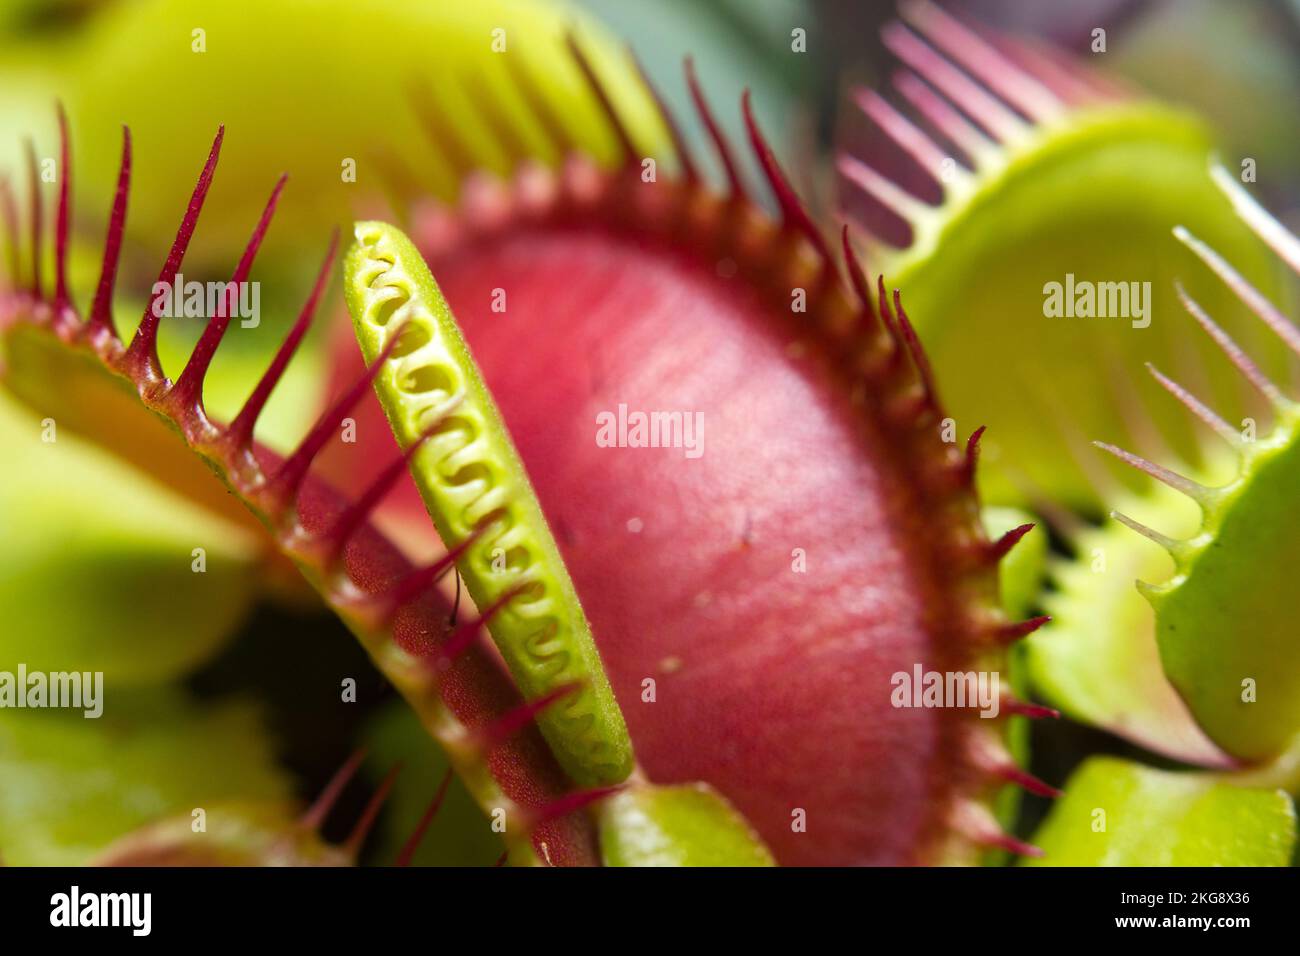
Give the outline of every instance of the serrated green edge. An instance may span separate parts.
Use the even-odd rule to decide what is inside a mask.
[[[1196,765],[1226,767],[1233,761],[1207,738],[1164,673],[1157,644],[1154,612],[1134,587],[1136,577],[1168,573],[1170,561],[1160,548],[1111,519],[1104,524],[1079,531],[1071,542],[1076,556],[1052,561],[1050,577],[1053,588],[1043,594],[1044,608],[1053,620],[1023,642],[1023,658],[1035,695],[1075,720],[1104,729],[1155,752]],[[1160,485],[1144,495],[1127,494],[1115,499],[1119,510],[1147,523],[1157,514],[1172,522],[1188,522],[1194,511],[1189,502]]]
[[[1138,582],[1141,591],[1155,611],[1157,641],[1165,671],[1211,739],[1229,752],[1249,762],[1266,761],[1285,751],[1300,728],[1300,647],[1294,609],[1296,569],[1300,567],[1300,406],[1286,402],[1277,409],[1275,421],[1266,436],[1239,445],[1239,467],[1233,480],[1210,490],[1203,501],[1200,531],[1169,549],[1175,565],[1173,576],[1157,584]],[[1245,681],[1253,681],[1254,700],[1247,699]]]

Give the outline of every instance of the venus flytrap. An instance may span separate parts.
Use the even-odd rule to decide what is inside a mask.
[[[1235,458],[1233,475],[1224,483],[1207,485],[1106,443],[1101,447],[1197,504],[1201,513],[1199,525],[1189,536],[1173,536],[1116,512],[1116,519],[1165,548],[1175,567],[1164,581],[1140,581],[1138,587],[1155,612],[1156,637],[1164,669],[1205,732],[1223,749],[1246,764],[1264,762],[1285,751],[1300,730],[1300,657],[1296,650],[1290,583],[1300,557],[1300,495],[1300,404],[1286,395],[1181,286],[1178,292],[1188,312],[1271,408],[1272,423],[1249,441],[1195,395],[1153,367],[1158,382],[1228,445]],[[1174,232],[1270,330],[1300,356],[1300,330],[1231,264],[1184,227]],[[1300,243],[1234,185],[1229,195],[1249,225],[1300,274]]]
[[[1002,834],[984,802],[1008,780],[1043,789],[1016,767],[992,724],[951,708],[905,711],[889,706],[889,676],[948,647],[966,670],[998,670],[1003,647],[1042,623],[1009,621],[996,607],[996,567],[1028,528],[986,541],[968,496],[975,446],[944,439],[934,386],[897,296],[870,285],[854,259],[837,256],[785,180],[745,100],[741,107],[753,156],[775,196],[782,217],[771,221],[736,176],[721,197],[701,180],[695,158],[680,142],[653,182],[646,180],[620,116],[602,93],[601,74],[574,51],[625,150],[621,167],[606,172],[576,151],[558,174],[539,169],[524,156],[511,179],[477,181],[456,204],[427,204],[412,211],[410,238],[431,270],[510,435],[582,604],[645,777],[655,786],[704,782],[732,803],[780,861],[974,860],[986,845],[1027,848]],[[425,426],[403,418],[453,393],[451,376],[419,371],[444,346],[408,330],[376,336],[365,310],[393,329],[412,313],[413,294],[384,291],[353,309],[365,353],[409,335],[375,404],[358,408],[360,453],[335,459],[334,478],[348,488],[377,460],[376,436],[391,421],[403,443]],[[846,553],[835,526],[883,529],[855,510],[872,479],[848,477],[860,462],[913,488],[935,521],[875,547],[910,549],[928,584],[877,584],[860,614],[834,602],[797,603],[800,568],[815,589],[840,580],[849,594],[873,573],[857,563],[871,551],[856,537]],[[956,790],[902,815],[933,834],[908,846],[891,812],[866,818],[845,812],[907,769],[901,750],[884,777],[841,757],[866,744],[857,731],[926,735],[930,720],[954,734],[943,759]],[[693,461],[665,448],[609,448],[592,436],[597,412],[623,406],[642,409],[684,409],[708,422],[708,452]],[[871,647],[906,610],[875,603],[888,592],[913,609],[934,600],[914,646],[890,645],[888,673],[851,649]],[[419,469],[413,486],[388,506],[388,525],[410,527],[430,512],[442,526],[464,501],[418,495]],[[691,810],[643,793],[638,774],[622,792],[596,804],[598,820],[618,800],[664,812],[656,836],[690,830]],[[840,723],[817,686],[854,675],[856,706],[883,708],[876,721]],[[687,83],[726,169],[738,164],[688,69]],[[787,652],[807,639],[824,654],[789,669]],[[823,718],[834,723],[835,761],[809,742],[824,738]],[[999,720],[1029,710],[1009,694],[999,700]],[[368,274],[381,288],[397,257],[388,254]],[[791,312],[791,288],[805,289],[802,312]],[[698,356],[689,366],[672,358],[676,350]],[[791,779],[800,796],[793,818]]]
[[[1154,379],[1214,434],[1221,445],[1207,457],[1225,459],[1227,479],[1206,484],[1107,443],[1101,447],[1153,479],[1153,489],[1118,500],[1109,525],[1079,535],[1079,559],[1059,565],[1052,609],[1060,622],[1029,641],[1026,654],[1039,691],[1071,713],[1187,763],[1214,768],[1215,772],[1164,772],[1121,761],[1094,759],[1078,771],[1035,838],[1049,853],[1049,862],[1062,865],[1288,865],[1294,852],[1296,825],[1292,795],[1300,791],[1300,724],[1291,586],[1300,520],[1298,407],[1181,287],[1178,292],[1188,313],[1273,408],[1273,422],[1256,434],[1236,430],[1194,393],[1152,366]],[[1300,330],[1221,255],[1181,226],[1174,233],[1283,343],[1300,352]],[[1211,174],[1248,226],[1287,263],[1300,273],[1300,243],[1217,167]],[[1110,565],[1108,577],[1089,565],[1089,550]]]
[[[1239,269],[1268,295],[1275,290],[1265,248],[1236,217],[1205,171],[1213,142],[1198,118],[1141,97],[1059,55],[965,26],[929,0],[901,4],[902,20],[884,28],[884,43],[902,64],[892,82],[903,108],[871,89],[858,90],[855,102],[886,142],[867,157],[847,147],[840,158],[843,203],[870,228],[867,261],[907,292],[911,313],[955,411],[991,427],[981,491],[992,504],[1025,504],[1044,499],[1092,513],[1103,508],[1106,483],[1141,487],[1126,470],[1097,460],[1087,442],[1101,433],[1121,442],[1134,436],[1131,409],[1141,400],[1154,429],[1182,455],[1194,461],[1199,445],[1186,420],[1158,406],[1158,388],[1146,378],[1141,363],[1152,360],[1173,375],[1204,367],[1215,398],[1229,414],[1243,406],[1244,393],[1212,348],[1187,341],[1172,283],[1181,276],[1204,306],[1252,346],[1266,369],[1281,371],[1283,352],[1254,333],[1235,299],[1191,269],[1192,259],[1168,233],[1179,220],[1216,247],[1234,250]],[[1076,296],[1089,316],[1075,315]]]
[[[18,271],[0,294],[7,386],[37,410],[55,406],[58,418],[260,535],[267,548],[290,560],[348,626],[447,757],[514,863],[969,863],[991,849],[1036,852],[1001,829],[990,808],[1008,782],[1041,795],[1055,792],[1022,770],[1007,718],[1051,714],[1002,689],[987,721],[963,707],[891,707],[893,673],[1004,674],[1011,647],[1047,620],[1009,618],[1001,604],[1025,605],[1034,560],[998,579],[1030,522],[1007,518],[994,535],[984,531],[974,485],[981,428],[959,442],[899,292],[867,276],[848,226],[828,236],[791,187],[743,98],[748,149],[779,214],[765,212],[689,70],[686,83],[728,178],[725,192],[710,187],[679,136],[647,179],[630,115],[604,79],[610,70],[571,39],[568,77],[581,80],[608,154],[588,149],[555,115],[563,107],[516,64],[505,99],[523,109],[553,168],[486,108],[469,121],[496,162],[457,147],[461,121],[434,130],[440,157],[458,168],[459,196],[417,189],[396,203],[409,228],[362,221],[343,270],[355,337],[338,398],[283,456],[257,441],[258,420],[325,294],[333,251],[276,356],[230,422],[204,402],[210,362],[229,326],[215,316],[179,374],[159,353],[157,316],[125,326],[109,306],[123,224],[111,216],[100,294],[83,317],[65,283],[69,238],[54,230],[52,285]],[[1034,66],[1046,79],[998,66],[982,77],[1039,121],[1041,130],[976,95],[904,31],[890,30],[895,50],[994,127],[1006,152],[966,126],[939,120],[981,160],[987,181],[954,176],[954,228],[936,230],[930,263],[959,261],[979,236],[1002,255],[1008,244],[974,222],[1035,226],[1071,171],[1128,155],[1169,165],[1180,181],[1202,141],[1177,121],[1119,112],[1098,82]],[[605,448],[592,437],[596,412],[623,407],[697,413],[708,425],[708,453],[690,460],[660,448]],[[215,170],[219,133],[159,281],[175,279]],[[393,517],[445,546],[419,567],[382,531]],[[927,6],[912,5],[912,16],[941,45],[966,36]],[[263,859],[282,820],[230,841],[244,858]],[[907,293],[943,299],[944,275],[915,266]],[[327,482],[316,462],[349,420],[358,441],[333,458]],[[171,849],[189,840],[172,820],[143,838]],[[467,592],[459,606],[437,583],[457,572]],[[949,115],[914,82],[906,85],[933,116]],[[40,261],[44,234],[34,228],[23,261]],[[244,254],[251,259],[269,220],[270,202]],[[1040,484],[1062,478],[1050,453]],[[849,163],[860,183],[880,193],[879,182]],[[67,221],[67,192],[61,192],[54,221]],[[1120,202],[1139,188],[1120,175]],[[902,128],[869,97],[875,116]],[[967,357],[985,380],[991,364]]]
[[[987,845],[1029,851],[1000,830],[985,804],[1006,781],[1036,788],[979,718],[951,709],[902,712],[888,705],[888,674],[941,655],[957,670],[996,670],[1007,646],[1042,623],[1009,621],[997,608],[997,565],[1024,530],[986,541],[972,495],[976,438],[961,446],[940,439],[941,406],[898,295],[872,288],[852,256],[837,257],[779,170],[745,100],[742,110],[753,154],[782,210],[773,220],[744,189],[720,196],[701,180],[685,147],[675,149],[679,173],[645,181],[626,125],[593,64],[575,43],[574,62],[620,145],[620,165],[605,170],[550,125],[568,158],[561,172],[546,171],[517,151],[514,181],[476,177],[457,207],[422,206],[416,224],[422,256],[447,266],[448,247],[472,256],[439,273],[463,296],[467,280],[504,275],[490,261],[520,237],[535,237],[545,279],[600,269],[619,295],[554,311],[553,348],[599,354],[592,332],[663,344],[710,329],[719,365],[677,369],[667,391],[637,406],[699,410],[710,423],[710,453],[652,476],[619,453],[580,473],[601,485],[564,501],[552,459],[535,456],[545,424],[519,421],[521,403],[583,430],[579,455],[601,455],[569,361],[520,350],[513,385],[491,344],[479,387],[454,332],[411,249],[382,249],[392,229],[364,226],[349,288],[376,361],[355,377],[296,447],[282,457],[254,441],[255,424],[323,297],[330,256],[281,350],[229,425],[203,403],[209,361],[230,325],[214,318],[175,381],[157,355],[158,317],[146,315],[129,339],[102,295],[83,321],[71,298],[54,303],[42,284],[14,284],[0,302],[11,362],[6,383],[33,405],[55,400],[69,423],[226,513],[236,504],[337,611],[446,752],[516,862],[571,863],[597,860],[602,828],[614,862],[657,856],[681,861],[728,858],[798,862],[973,861]],[[476,638],[538,594],[494,579],[479,540],[502,534],[499,518],[511,518],[505,569],[520,568],[519,544],[544,572],[520,585],[544,585],[565,630],[535,630],[525,614],[496,627],[508,660],[521,637],[566,657],[548,665],[525,661],[516,689]],[[360,454],[380,435],[358,405],[376,380],[409,454],[345,495],[321,481],[311,464],[354,413]],[[452,549],[422,568],[413,568],[368,519],[410,464]],[[848,558],[822,564],[837,594],[865,597],[790,604],[790,537],[807,547],[812,568],[832,554],[838,526],[856,528]],[[494,331],[511,336],[554,296],[520,270]],[[212,180],[223,137],[217,136],[159,281],[175,277]],[[459,564],[479,594],[478,615],[453,617],[449,600],[432,585]],[[748,516],[739,524],[707,489],[740,480]],[[791,684],[786,663],[790,640],[824,648]],[[576,595],[600,608],[599,657],[581,628]],[[585,524],[611,522],[634,547],[601,554],[606,534]],[[626,348],[609,386],[636,382],[637,349]],[[110,227],[104,271],[111,292],[122,217]],[[55,232],[54,276],[64,276],[67,236]],[[726,754],[733,741],[761,731],[742,761]],[[1039,710],[1003,696],[998,718]],[[541,404],[529,384],[541,370],[554,377]],[[736,665],[707,675],[698,649]],[[645,766],[635,775],[617,707]],[[808,289],[805,313],[791,315],[789,288]],[[660,695],[643,700],[639,691],[648,674],[659,674]],[[483,326],[473,321],[468,339],[481,363]],[[657,617],[666,606],[688,609],[676,627]],[[788,807],[790,779],[801,782],[797,821]],[[797,396],[803,414],[792,424],[781,395]],[[255,251],[270,215],[267,208],[245,254]],[[568,726],[562,708],[573,699],[583,715]],[[803,467],[811,448],[820,449],[818,471]],[[704,484],[662,493],[685,476]],[[706,127],[716,128],[691,77]],[[524,498],[523,464],[538,493]],[[831,502],[837,519],[804,503]],[[650,281],[627,302],[627,282]],[[486,485],[511,491],[478,501]],[[842,693],[849,673],[862,692]],[[860,718],[864,700],[879,719]],[[678,511],[682,493],[697,507]]]

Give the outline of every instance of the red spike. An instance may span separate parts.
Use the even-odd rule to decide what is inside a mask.
[[[1023,524],[1006,532],[995,542],[990,544],[986,552],[990,561],[995,563],[1001,560],[1028,532],[1034,528],[1035,524],[1031,522]]]
[[[70,306],[70,297],[67,280],[66,269],[68,226],[70,211],[70,146],[66,114],[61,101],[57,107],[60,142],[59,189],[55,231],[55,256],[56,286],[54,304],[56,319]]]
[[[1008,713],[1030,719],[1059,719],[1061,715],[1058,710],[1048,707],[1022,701],[1010,695],[1003,695],[1000,702],[1000,708]]]
[[[326,283],[330,268],[337,250],[339,236],[336,228],[317,276],[311,293],[289,334],[281,345],[270,365],[228,429],[227,440],[232,451],[244,451],[251,446],[255,425],[266,403],[310,325]]]
[[[870,290],[869,282],[852,247],[849,224],[845,223],[841,228],[841,244],[844,261],[852,286],[868,318],[874,323],[877,318]]]
[[[892,338],[898,338],[894,326],[894,320],[889,308],[883,276],[881,273],[877,278],[876,287],[878,309],[885,327],[889,332]]]
[[[333,437],[343,420],[370,387],[402,337],[409,323],[409,319],[393,333],[376,359],[356,382],[329,408],[322,414],[315,425],[271,479],[267,491],[274,509],[283,509],[288,507],[316,456]]]
[[[966,446],[962,469],[965,480],[969,482],[974,480],[978,462],[979,448],[981,439],[986,430],[986,426],[981,425],[969,436]]]
[[[400,457],[389,465],[372,483],[361,497],[347,508],[324,537],[326,543],[324,564],[327,568],[337,566],[348,541],[402,475],[407,472],[411,460],[416,453],[445,421],[448,414],[461,403],[459,396],[446,406],[436,421],[429,426],[405,451]]]
[[[981,836],[977,842],[990,848],[1005,850],[1018,856],[1040,858],[1045,855],[1041,848],[1017,839],[1008,834],[1001,832],[991,832]]]
[[[401,849],[395,861],[395,866],[403,868],[409,866],[430,825],[436,816],[444,800],[453,776],[453,769],[449,768],[444,774],[432,800],[417,823],[416,827]]]
[[[30,138],[26,140],[29,175],[30,198],[32,271],[30,292],[39,301],[42,297],[41,259],[42,253],[42,206],[40,192],[40,182],[34,142]]]
[[[230,319],[228,302],[222,301],[208,323],[178,380],[171,390],[171,397],[183,409],[202,408],[202,386],[212,359],[227,330]],[[248,242],[227,288],[238,295],[240,287],[247,281],[254,260],[268,229],[280,195],[287,180],[287,174],[282,174],[274,187],[261,216]]]
[[[1051,621],[1051,617],[1046,615],[1040,615],[1023,621],[1006,623],[997,625],[991,630],[991,634],[998,644],[1010,644],[1036,631]]]
[[[696,75],[693,58],[688,56],[684,62],[686,80],[699,117],[712,141],[730,186],[732,198],[737,200],[748,197],[747,191],[742,181],[729,143],[720,128],[704,96]]]
[[[699,181],[698,171],[692,154],[675,115],[668,107],[658,87],[654,84],[644,66],[629,45],[626,52],[631,59],[642,82],[651,95],[661,119],[669,132],[680,167],[682,178],[693,185]]]
[[[785,225],[796,229],[807,238],[820,255],[824,262],[833,269],[833,258],[822,233],[813,222],[804,205],[787,180],[778,163],[769,144],[763,135],[753,115],[750,89],[743,90],[741,101],[743,118],[753,151],[776,197]]]
[[[607,787],[574,792],[566,795],[528,813],[530,830],[540,824],[567,816],[625,789],[626,783]]]
[[[1042,854],[1038,848],[1022,842],[1003,832],[997,821],[989,810],[981,804],[968,801],[962,801],[952,806],[950,818],[951,826],[968,840],[977,846],[1003,849],[1019,855],[1038,856]]]
[[[300,827],[311,830],[319,830],[343,791],[354,776],[366,757],[366,748],[359,748],[351,754],[335,773],[313,803],[304,813],[299,822]]]
[[[87,328],[92,334],[101,331],[115,339],[117,335],[112,318],[112,298],[119,262],[131,176],[132,158],[132,144],[130,130],[124,126],[122,154],[117,184],[106,237],[100,277],[93,303],[89,314]]]
[[[402,764],[398,763],[386,775],[379,787],[367,803],[362,814],[344,844],[344,848],[351,857],[357,857],[364,842],[375,822],[379,812],[389,795],[402,768]]]
[[[560,686],[532,700],[517,706],[483,726],[470,731],[475,742],[486,750],[498,746],[506,741],[519,731],[533,722],[536,716],[559,701],[581,691],[582,685],[577,682],[572,682]]]
[[[484,528],[476,528],[466,539],[430,564],[412,571],[388,591],[367,595],[350,603],[352,613],[370,617],[378,627],[389,622],[400,607],[413,600],[455,567],[456,563],[484,532]]]
[[[582,50],[574,34],[570,31],[566,36],[566,43],[570,52],[611,126],[619,143],[625,162],[634,162],[637,155],[636,148],[626,127],[614,106],[607,89],[596,73],[591,63]]]
[[[877,276],[877,297],[878,311],[884,328],[891,344],[890,366],[896,365],[902,354],[900,334],[894,315],[890,309],[883,278],[883,274]]]
[[[1051,798],[1059,798],[1063,792],[1022,769],[1014,764],[1007,764],[999,767],[995,770],[996,775],[1034,795]]]
[[[408,469],[410,458],[422,443],[422,438],[384,470],[367,489],[361,498],[349,505],[325,535],[326,547],[324,551],[323,566],[333,568],[338,566],[348,540],[365,521],[384,496],[390,491],[397,481]]]
[[[0,177],[0,213],[3,217],[6,233],[6,240],[10,280],[15,289],[20,285],[21,279],[19,225],[14,197],[8,176]]]
[[[213,178],[224,135],[224,125],[217,132],[170,251],[155,285],[172,286],[191,239]],[[159,320],[155,301],[152,297],[124,359],[137,375],[147,371],[157,375],[161,373],[157,352],[157,333]]]
[[[911,357],[921,382],[926,403],[933,405],[936,399],[936,391],[933,373],[929,360],[902,305],[900,291],[894,288],[893,295],[893,303],[902,339]]]
[[[504,866],[508,860],[509,855],[508,851],[504,851],[498,858],[494,866],[499,868]]]

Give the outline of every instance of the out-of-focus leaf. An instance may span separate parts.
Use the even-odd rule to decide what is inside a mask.
[[[563,42],[566,30],[574,29],[633,133],[651,151],[664,135],[649,98],[617,48],[590,19],[562,3],[483,0],[473,3],[353,2],[349,0],[222,0],[144,0],[107,5],[79,29],[35,54],[19,45],[13,60],[0,66],[0,88],[14,86],[14,109],[0,113],[0,167],[14,167],[24,135],[35,132],[40,155],[53,155],[53,99],[64,99],[72,126],[78,209],[98,234],[113,194],[123,123],[131,127],[135,147],[134,186],[126,230],[141,246],[127,246],[126,268],[143,260],[153,272],[174,231],[218,123],[228,128],[222,157],[185,270],[195,279],[203,266],[229,271],[278,174],[288,171],[291,182],[261,256],[262,264],[313,268],[331,226],[346,222],[407,183],[446,199],[455,194],[462,173],[451,160],[462,150],[471,165],[502,173],[508,168],[504,144],[481,103],[491,99],[501,120],[534,156],[554,158],[543,128],[528,108],[509,67],[522,65],[537,93],[548,100],[572,138],[605,162],[613,158],[615,137]],[[430,135],[414,106],[423,94],[443,127]],[[37,129],[15,127],[38,109],[49,113]]]
[[[83,863],[119,836],[165,816],[186,814],[220,800],[287,800],[292,795],[288,779],[275,765],[272,749],[256,710],[246,703],[195,704],[176,691],[125,692],[110,683],[105,686],[102,717],[88,720],[79,710],[0,710],[0,854],[7,865],[75,865]]]
[[[735,867],[759,867],[776,865],[770,852],[742,816],[710,786],[699,784],[674,786],[635,785],[601,802],[598,809],[602,857],[606,866]]]
[[[1295,807],[1283,791],[1235,787],[1210,774],[1160,771],[1114,758],[1094,758],[1085,763],[1067,783],[1065,791],[1031,842],[1044,850],[1043,858],[1025,861],[1025,865],[1050,866],[1287,866],[1296,842]]]
[[[5,448],[4,480],[0,482],[0,604],[5,620],[0,632],[0,667],[11,670],[21,662],[34,670],[103,671],[111,687],[166,680],[187,673],[215,653],[248,611],[258,590],[259,545],[249,533],[215,517],[47,420],[46,425],[0,396],[0,442]]]
[[[998,565],[1002,609],[1013,619],[1024,617],[1036,603],[1046,570],[1048,541],[1046,531],[1037,527],[1020,539]],[[1033,515],[1019,509],[1000,507],[988,507],[981,512],[984,528],[990,540],[996,540],[1006,533],[1025,524],[1034,522]]]

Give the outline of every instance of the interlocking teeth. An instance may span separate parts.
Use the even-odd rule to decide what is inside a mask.
[[[926,0],[909,0],[900,5],[900,15],[936,45],[1009,103],[1037,122],[1049,122],[1062,117],[1066,107],[1057,95],[1040,79],[1017,65],[973,30],[968,28],[937,5]]]
[[[965,169],[954,162],[949,166],[945,165],[950,157],[917,125],[880,95],[868,87],[862,87],[854,92],[853,99],[863,113],[879,127],[923,169],[929,172],[934,179],[941,179],[946,171],[949,181],[959,180],[964,184],[970,181],[972,175]]]
[[[950,103],[912,71],[900,68],[892,77],[894,87],[919,113],[954,145],[964,152],[977,172],[992,166],[1001,152],[1000,145],[992,138],[970,121]]]
[[[853,156],[843,155],[837,159],[837,167],[843,176],[894,214],[910,222],[922,217],[931,207],[865,163]]]
[[[1023,141],[1028,134],[1028,124],[1003,102],[988,92],[922,40],[913,32],[899,23],[889,23],[882,30],[882,38],[886,47],[919,74],[923,76],[942,93],[1000,142],[1009,145]]]

